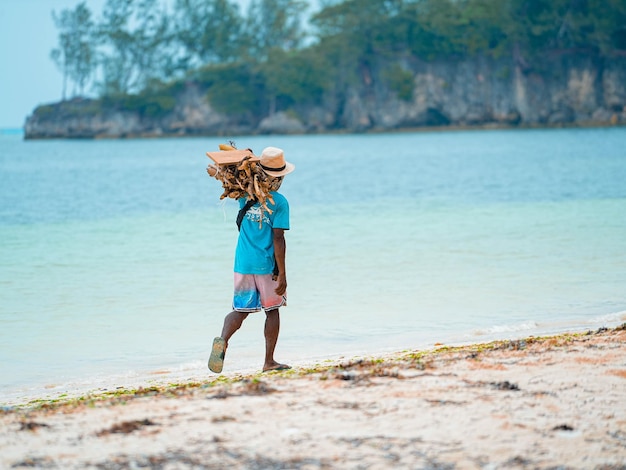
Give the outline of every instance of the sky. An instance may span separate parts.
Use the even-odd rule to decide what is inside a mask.
[[[58,45],[58,31],[54,25],[52,14],[67,8],[74,9],[81,0],[0,0],[0,129],[11,129],[22,128],[28,115],[39,105],[60,101],[62,94],[62,74],[50,58],[50,51]],[[102,12],[105,0],[86,0],[87,5],[96,18]],[[241,6],[247,5],[248,0],[237,0]]]
[[[0,0],[0,128],[22,128],[26,118],[39,105],[59,101],[62,95],[62,75],[50,57],[50,51],[57,46],[58,33],[52,20],[52,11],[59,12],[66,8],[74,8],[81,0]],[[87,4],[93,13],[102,11],[104,0],[87,0]]]

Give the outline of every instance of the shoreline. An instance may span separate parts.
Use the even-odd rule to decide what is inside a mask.
[[[180,364],[160,364],[145,365],[134,369],[108,373],[93,377],[86,381],[78,376],[61,381],[50,381],[29,383],[4,389],[0,402],[0,411],[27,408],[37,404],[58,403],[79,399],[83,397],[122,393],[154,387],[166,387],[171,384],[205,383],[222,376],[231,379],[253,376],[261,370],[255,366],[257,356],[263,353],[261,349],[253,353],[241,349],[241,345],[234,345],[232,355],[227,362],[228,367],[221,375],[207,371],[206,358]],[[396,354],[403,350],[416,349],[424,351],[445,345],[451,347],[462,347],[501,341],[558,336],[574,331],[587,332],[605,328],[613,329],[626,322],[626,310],[599,316],[593,320],[545,323],[540,326],[533,321],[502,326],[484,330],[456,331],[436,335],[428,339],[416,342],[404,340],[394,347],[388,345],[359,343],[347,349],[334,349],[323,355],[297,354],[288,362],[296,369],[311,369],[323,364],[337,363],[355,358],[372,357],[385,357]]]
[[[626,409],[623,405],[626,387],[626,323],[615,328],[458,346],[438,345],[434,349],[405,351],[296,368],[289,371],[217,377],[211,380],[123,390],[41,403],[0,411],[2,437],[0,467],[57,466],[64,468],[124,468],[144,465],[153,468],[342,468],[403,468],[549,468],[558,465],[569,468],[621,468],[626,458]]]
[[[136,140],[202,138],[231,139],[241,137],[261,137],[270,138],[290,136],[327,136],[350,135],[369,135],[419,133],[440,133],[470,131],[523,130],[594,129],[626,128],[626,123],[615,123],[600,121],[580,121],[582,122],[544,123],[510,124],[495,122],[489,122],[481,124],[456,124],[437,126],[429,126],[386,128],[373,128],[362,131],[358,131],[343,129],[331,129],[315,132],[266,133],[256,132],[245,134],[238,134],[230,135],[226,133],[189,133],[185,134],[177,133],[147,133],[108,135],[78,136],[65,136],[27,137],[23,126],[20,130],[24,141],[43,141],[66,140],[91,141],[126,140]],[[8,133],[5,135],[16,135],[16,133]]]
[[[198,382],[208,382],[221,376],[231,378],[252,376],[261,371],[256,357],[263,352],[260,343],[255,351],[244,349],[240,343],[232,345],[233,350],[222,374],[215,374],[207,370],[206,357],[201,353],[183,361],[166,364],[159,361],[151,364],[138,363],[133,369],[115,370],[89,377],[78,375],[59,380],[49,379],[0,388],[0,411],[28,407],[33,403],[60,402],[90,395],[104,394],[122,390],[130,391],[150,387],[164,387],[173,383],[180,384]],[[587,332],[605,328],[612,329],[623,325],[626,320],[626,311],[621,310],[614,313],[600,315],[584,321],[577,319],[538,323],[531,321],[495,326],[491,328],[442,332],[419,340],[406,338],[396,342],[395,346],[379,342],[358,342],[347,347],[327,349],[325,354],[302,353],[301,349],[285,343],[281,355],[289,357],[288,362],[296,369],[308,369],[325,364],[366,357],[385,357],[407,350],[431,350],[439,346],[462,347],[501,341],[558,336],[575,332]]]

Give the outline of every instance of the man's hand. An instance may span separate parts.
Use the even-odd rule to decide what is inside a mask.
[[[286,291],[287,287],[287,281],[286,276],[284,273],[280,273],[277,277],[278,286],[276,287],[275,292],[278,295],[284,295]]]

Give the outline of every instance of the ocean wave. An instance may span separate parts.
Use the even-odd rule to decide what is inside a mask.
[[[614,313],[606,314],[595,317],[588,319],[587,323],[595,325],[601,323],[607,323],[611,324],[626,321],[626,311],[620,311]]]
[[[472,332],[476,336],[490,335],[504,333],[511,333],[522,332],[537,329],[539,325],[533,321],[527,321],[527,322],[505,325],[496,325],[483,329],[477,329]]]

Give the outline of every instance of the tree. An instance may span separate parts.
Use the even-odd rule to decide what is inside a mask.
[[[563,49],[591,49],[596,52],[610,54],[614,51],[626,49],[626,3],[622,0],[570,0],[563,3],[558,19],[557,46]]]
[[[211,65],[200,70],[197,75],[208,87],[207,97],[212,106],[219,112],[232,115],[258,115],[261,109],[261,101],[264,94],[263,85],[258,75],[249,64],[241,62],[234,63]]]
[[[156,80],[161,81],[169,79],[177,70],[174,51],[170,49],[172,38],[166,11],[160,7],[159,0],[106,0],[102,20],[99,26],[99,33],[102,49],[100,61],[103,69],[103,82],[100,87],[103,94],[124,94],[143,90]]]
[[[373,82],[374,64],[382,59],[394,56],[398,45],[406,49],[406,40],[399,23],[404,6],[404,0],[347,0],[341,3],[331,4],[313,16],[312,23],[316,27],[320,40],[316,48],[319,54],[325,55],[327,62],[334,64],[334,82],[336,92],[341,95],[357,82],[370,86]]]
[[[212,63],[226,63],[238,60],[241,56],[242,44],[243,19],[240,14],[237,5],[226,0],[176,0],[174,20],[175,36],[178,43],[184,47],[183,58],[188,67],[197,67]]]
[[[161,81],[169,79],[175,69],[171,67],[171,63],[169,59],[172,55],[172,51],[168,47],[172,39],[170,34],[166,12],[160,8],[159,0],[137,0],[134,16],[135,26],[131,34],[131,52],[135,69],[135,79],[133,83],[134,89],[143,90],[155,80]]]
[[[303,19],[308,7],[307,0],[249,0],[245,17],[241,16],[236,0],[106,0],[102,14],[95,27],[85,0],[73,10],[64,10],[53,18],[59,33],[59,44],[50,55],[63,74],[63,100],[69,83],[74,83],[74,92],[83,92],[97,72],[101,73],[100,91],[103,96],[117,96],[131,107],[140,107],[152,115],[164,113],[172,106],[172,101],[164,98],[183,81],[172,83],[172,79],[186,77],[203,83],[213,104],[223,110],[239,113],[295,108],[300,103],[318,103],[328,98],[340,106],[350,87],[358,84],[375,93],[377,83],[386,83],[403,99],[411,99],[413,65],[419,60],[461,59],[477,55],[496,57],[509,56],[524,70],[547,65],[546,56],[576,51],[607,58],[626,54],[626,2],[622,0],[316,0],[318,9],[308,23],[317,28],[307,38]]]
[[[132,5],[132,0],[106,0],[101,21],[98,27],[98,32],[100,43],[105,49],[100,58],[103,69],[103,82],[100,89],[103,95],[124,94],[130,90],[132,85],[134,67],[132,49],[132,35],[129,29],[128,23],[133,10]]]
[[[310,49],[302,51],[290,51],[286,52],[275,48],[270,54],[267,61],[260,65],[260,70],[264,80],[266,95],[269,102],[269,115],[273,114],[278,108],[289,108],[299,104],[318,104],[321,100],[324,92],[328,86],[328,71],[330,67],[324,57],[316,53],[314,49]]]
[[[58,16],[54,11],[52,15],[55,25],[59,30],[59,47],[51,50],[51,57],[63,74],[63,84],[62,99],[66,100],[66,91],[68,79],[74,82],[74,94],[78,93],[83,94],[86,86],[95,70],[96,64],[94,34],[94,23],[91,18],[91,12],[83,1],[73,10],[64,8]]]
[[[261,60],[266,59],[272,49],[279,49],[286,51],[299,48],[302,44],[305,36],[303,32],[302,17],[309,4],[302,0],[251,0],[248,10],[246,22],[246,32],[248,39],[248,47],[251,57]]]

